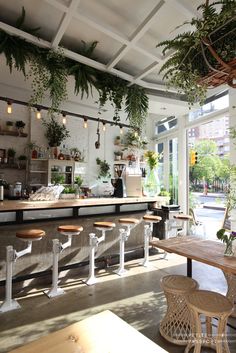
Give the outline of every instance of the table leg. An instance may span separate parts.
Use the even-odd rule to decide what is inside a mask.
[[[188,277],[192,277],[192,259],[188,258],[187,259],[187,275]]]
[[[232,314],[231,315],[232,317],[236,317],[236,275],[227,273],[223,271],[225,277],[227,282],[228,287],[227,294],[226,293],[227,298],[231,301],[234,306],[234,310]]]

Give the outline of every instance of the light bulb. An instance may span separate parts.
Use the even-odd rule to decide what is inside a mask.
[[[39,108],[37,108],[36,117],[37,119],[41,119],[41,112]]]
[[[123,132],[123,128],[124,127],[120,126],[120,133],[122,136]]]
[[[138,133],[139,132],[135,131],[134,136],[137,137],[138,137]]]
[[[84,119],[83,127],[86,129],[88,126],[88,124],[87,119]]]
[[[103,130],[105,133],[106,129],[106,123],[103,123]]]
[[[62,116],[63,116],[62,123],[65,125],[67,122],[66,118],[66,114],[63,113]]]
[[[10,114],[12,113],[12,106],[11,102],[7,102],[7,113]]]

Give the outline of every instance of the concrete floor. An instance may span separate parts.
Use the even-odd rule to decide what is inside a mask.
[[[118,266],[113,266],[106,270],[98,270],[98,284],[89,287],[84,284],[81,279],[86,278],[87,270],[75,269],[61,275],[61,283],[66,291],[66,295],[49,300],[43,293],[43,286],[33,281],[30,288],[20,289],[17,296],[22,308],[18,310],[0,315],[0,353],[8,352],[14,348],[25,344],[49,333],[67,326],[106,309],[109,309],[169,352],[179,353],[184,351],[184,347],[173,345],[164,340],[158,333],[158,325],[166,310],[166,301],[160,286],[160,278],[167,274],[186,274],[186,258],[171,254],[167,260],[160,259],[160,255],[151,255],[151,265],[149,269],[139,266],[139,260],[133,260],[126,263],[126,267],[129,271],[125,277],[120,278],[111,271]],[[194,261],[193,266],[193,277],[199,282],[202,289],[208,289],[224,293],[226,289],[226,283],[222,272],[217,269]],[[230,345],[231,353],[236,353],[236,331],[229,330],[231,340]],[[229,319],[230,323],[236,326],[236,319]],[[1,289],[1,300],[3,292]]]

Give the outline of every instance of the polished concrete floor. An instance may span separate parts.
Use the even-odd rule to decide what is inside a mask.
[[[35,281],[31,281],[31,288],[21,288],[18,284],[17,295],[21,309],[0,315],[0,353],[8,352],[14,348],[25,344],[49,333],[107,309],[112,311],[131,325],[169,352],[179,353],[184,351],[184,347],[173,345],[164,340],[158,333],[158,325],[166,310],[166,301],[160,286],[160,278],[167,274],[186,274],[186,259],[173,254],[169,255],[168,260],[161,259],[160,255],[154,254],[151,258],[151,266],[147,268],[139,267],[139,260],[133,260],[126,263],[127,275],[121,278],[111,272],[118,266],[113,266],[105,270],[98,270],[98,284],[89,287],[83,283],[81,279],[86,278],[86,270],[76,269],[61,274],[61,283],[67,293],[63,296],[49,300],[43,293],[44,287]],[[200,284],[201,288],[226,293],[226,284],[222,271],[194,261],[193,266],[193,276]],[[231,353],[236,353],[236,330],[229,330],[231,340],[230,345]],[[232,325],[236,326],[236,319],[229,319]],[[4,294],[1,288],[0,294],[2,299]]]

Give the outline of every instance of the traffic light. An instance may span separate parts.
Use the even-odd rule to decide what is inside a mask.
[[[197,164],[198,160],[198,153],[195,151],[191,150],[190,153],[190,166],[195,166],[193,165]]]

